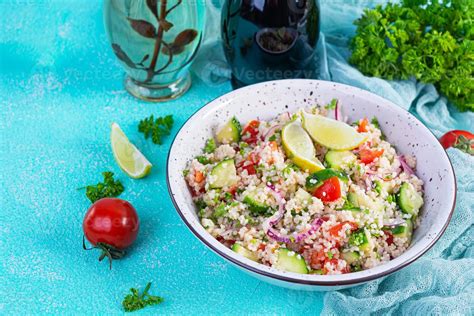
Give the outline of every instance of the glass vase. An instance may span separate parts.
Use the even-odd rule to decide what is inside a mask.
[[[105,29],[113,51],[126,71],[124,85],[127,91],[138,98],[149,101],[163,101],[176,98],[186,92],[191,84],[189,69],[199,47],[202,39],[205,17],[204,1],[200,0],[105,0],[103,9]]]

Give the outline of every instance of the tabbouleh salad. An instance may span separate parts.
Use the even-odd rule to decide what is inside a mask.
[[[354,272],[374,267],[399,256],[409,247],[413,231],[418,225],[418,214],[423,202],[423,182],[414,173],[416,162],[414,157],[399,154],[390,143],[386,141],[376,118],[361,118],[349,125],[342,120],[337,101],[333,100],[332,105],[303,109],[294,114],[284,113],[269,121],[255,119],[243,125],[235,117],[216,130],[215,136],[207,141],[202,154],[190,161],[184,175],[193,196],[201,222],[205,229],[220,242],[246,258],[282,270],[305,274],[338,274]]]

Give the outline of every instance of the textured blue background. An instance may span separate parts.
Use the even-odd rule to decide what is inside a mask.
[[[447,231],[431,251],[402,271],[355,288],[326,294],[291,291],[262,283],[237,270],[209,251],[194,238],[178,217],[169,199],[165,183],[166,156],[172,138],[178,129],[193,112],[207,102],[231,89],[227,79],[228,73],[218,39],[219,9],[208,5],[208,32],[193,69],[208,85],[196,78],[190,91],[179,100],[162,104],[147,104],[130,97],[122,88],[122,71],[110,49],[102,26],[101,0],[0,0],[0,314],[72,314],[122,314],[121,301],[130,287],[144,287],[149,280],[153,282],[152,293],[165,296],[165,304],[145,309],[142,313],[192,314],[317,314],[322,310],[326,315],[401,314],[419,315],[436,314],[472,315],[474,310],[474,189],[473,173],[474,158],[455,149],[447,150],[457,175],[457,206]],[[474,113],[458,113],[432,86],[409,80],[397,82],[365,77],[347,63],[347,40],[354,31],[353,20],[359,16],[364,8],[387,0],[322,0],[322,31],[318,51],[321,78],[353,85],[381,95],[413,113],[438,136],[451,129],[473,129]],[[82,251],[82,219],[89,205],[84,193],[75,188],[99,182],[103,170],[113,170],[127,187],[123,197],[134,204],[141,218],[141,229],[137,242],[126,259],[116,262],[110,272],[106,262],[97,263],[97,253]],[[130,138],[155,165],[152,174],[144,180],[131,180],[118,169],[110,152],[109,129],[113,121],[119,123]],[[174,114],[176,124],[172,134],[161,147],[146,141],[137,131],[137,123],[143,116]]]
[[[194,111],[210,100],[230,90],[229,84],[208,88],[196,78],[190,91],[179,100],[162,104],[142,103],[122,90],[122,73],[103,32],[101,2],[85,0],[65,1],[4,1],[0,3],[0,100],[1,122],[0,188],[1,192],[0,229],[0,313],[121,313],[121,301],[130,287],[142,287],[149,281],[153,281],[152,292],[164,296],[165,302],[160,306],[144,309],[143,313],[163,313],[218,314],[235,312],[252,313],[319,312],[322,307],[322,294],[290,291],[262,283],[234,268],[206,249],[188,230],[177,215],[168,196],[165,180],[166,157],[172,136],[161,147],[146,141],[137,131],[137,124],[140,119],[151,114],[158,115],[173,114],[176,121],[174,133]],[[115,262],[111,272],[105,262],[97,263],[97,253],[82,251],[82,219],[90,204],[83,193],[75,188],[99,182],[103,170],[114,170],[127,189],[122,196],[136,207],[141,220],[141,229],[136,244],[125,259]],[[109,127],[114,121],[119,123],[130,138],[155,165],[152,174],[144,180],[130,180],[115,164],[109,145]]]

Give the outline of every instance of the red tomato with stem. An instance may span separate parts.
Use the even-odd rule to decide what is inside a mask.
[[[133,244],[137,236],[139,228],[139,220],[135,208],[127,201],[117,198],[104,198],[95,202],[88,210],[83,221],[83,229],[85,237],[94,247],[86,249],[84,241],[84,249],[88,250],[93,249],[100,249],[102,252],[99,261],[108,256],[111,265],[112,259],[119,259],[125,255],[125,249]]]
[[[453,147],[461,150],[472,155],[474,154],[474,134],[467,131],[459,130],[454,130],[448,132],[442,136],[439,140],[443,147],[443,148],[447,149]]]
[[[362,163],[368,164],[374,161],[374,160],[382,155],[384,151],[383,149],[377,150],[372,150],[364,148],[359,151],[360,159]]]
[[[321,186],[317,187],[313,194],[313,195],[321,200],[321,201],[326,202],[331,202],[336,200],[340,198],[341,196],[341,192],[340,183],[337,177],[332,177],[326,180],[325,180]]]

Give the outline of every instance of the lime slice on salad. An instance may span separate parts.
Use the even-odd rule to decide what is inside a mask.
[[[130,142],[117,123],[113,123],[111,129],[111,144],[114,157],[121,169],[129,176],[136,179],[144,177],[150,173],[152,165],[142,153]]]
[[[321,162],[316,158],[314,145],[310,137],[298,121],[294,121],[287,124],[282,130],[282,144],[288,156],[296,165],[304,170],[308,170],[311,172],[315,172],[325,168]]]
[[[355,148],[367,140],[367,135],[358,132],[351,126],[343,122],[338,121],[319,115],[315,115],[304,112],[302,116],[304,129],[308,132],[312,139],[318,143],[330,149],[339,150],[350,150]]]

